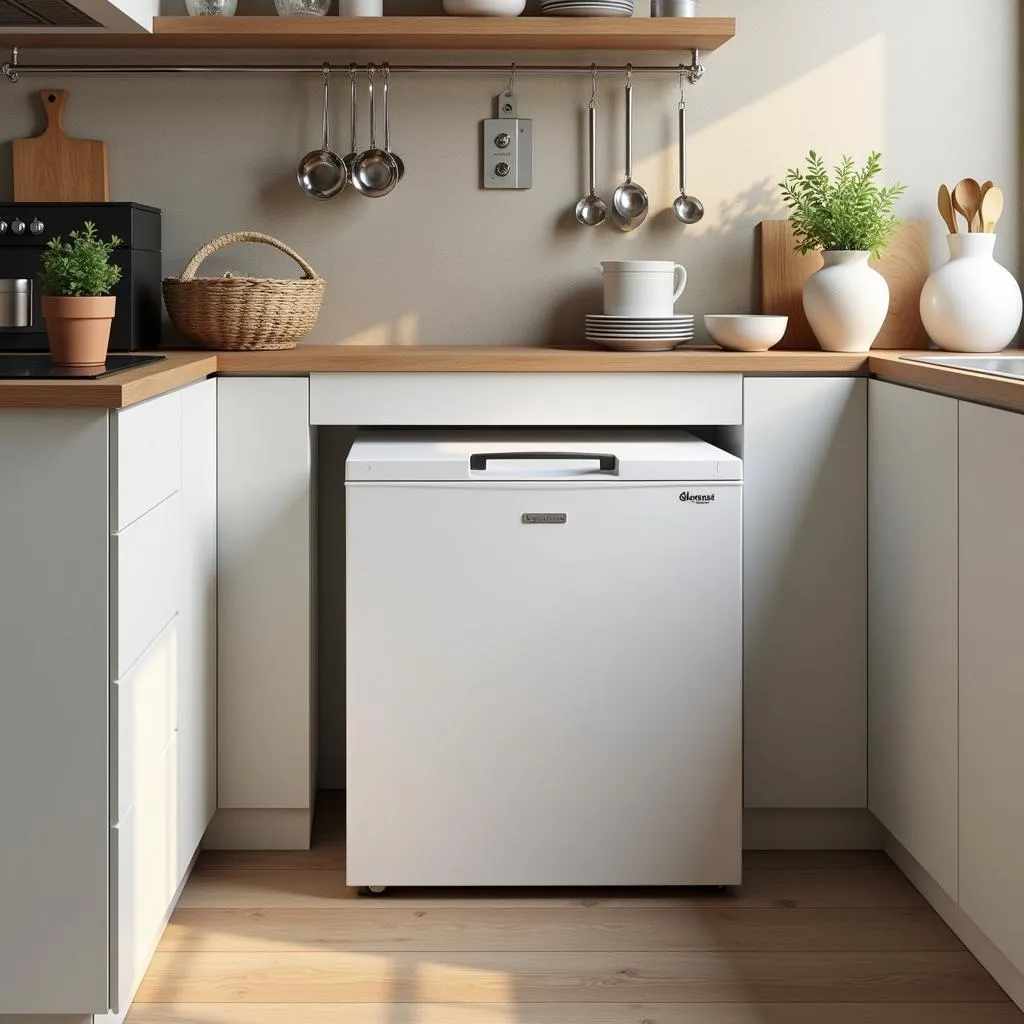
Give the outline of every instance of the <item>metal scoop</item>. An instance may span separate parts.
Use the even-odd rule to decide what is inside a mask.
[[[626,104],[626,170],[625,181],[614,191],[612,204],[615,224],[623,231],[631,231],[642,223],[646,217],[649,209],[649,198],[645,188],[632,181],[632,95],[631,66],[627,66],[627,74],[625,90]]]

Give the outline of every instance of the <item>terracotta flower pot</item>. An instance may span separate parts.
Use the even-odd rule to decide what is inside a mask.
[[[112,321],[115,313],[115,296],[87,297],[42,296],[42,313],[47,325],[51,356],[55,364],[77,366],[101,364],[106,358]]]

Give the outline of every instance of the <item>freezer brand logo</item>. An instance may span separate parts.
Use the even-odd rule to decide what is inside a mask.
[[[567,523],[567,514],[563,513],[522,513],[522,524],[558,525]]]
[[[679,496],[680,502],[687,502],[699,504],[709,504],[715,500],[715,494],[711,493],[696,493],[688,491],[683,491]]]

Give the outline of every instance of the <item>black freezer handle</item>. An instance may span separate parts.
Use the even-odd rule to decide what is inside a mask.
[[[488,460],[556,460],[561,461],[576,460],[598,461],[600,472],[616,472],[618,464],[617,458],[614,454],[598,453],[587,453],[552,451],[527,451],[523,452],[479,453],[470,455],[470,470],[486,470]]]

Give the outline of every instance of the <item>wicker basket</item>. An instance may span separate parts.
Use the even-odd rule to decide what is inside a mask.
[[[193,344],[208,349],[243,350],[287,349],[295,346],[317,321],[326,284],[305,260],[284,243],[264,233],[245,231],[223,235],[206,244],[194,255],[178,278],[166,278],[163,283],[164,300],[171,320],[180,333]],[[238,242],[264,243],[275,247],[295,260],[306,276],[300,279],[271,279],[228,275],[218,278],[195,278],[198,268],[207,257],[222,248]]]

